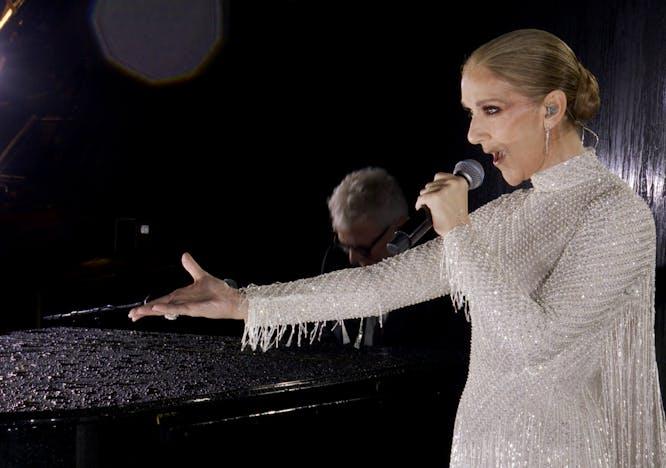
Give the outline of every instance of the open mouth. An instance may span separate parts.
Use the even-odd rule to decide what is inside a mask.
[[[493,164],[496,165],[497,165],[503,161],[505,157],[505,153],[501,151],[497,152],[493,152],[492,154],[493,160]]]

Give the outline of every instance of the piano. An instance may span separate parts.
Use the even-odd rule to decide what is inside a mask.
[[[254,465],[264,463],[312,466],[324,461],[353,466],[374,463],[448,464],[453,422],[466,370],[439,347],[346,348],[332,343],[313,343],[262,351],[242,350],[239,337],[117,329],[54,326],[49,328],[16,331],[0,336],[0,465],[7,466],[93,467],[100,466],[219,466],[230,462]]]

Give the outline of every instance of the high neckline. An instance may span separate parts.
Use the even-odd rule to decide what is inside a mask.
[[[532,185],[536,191],[552,191],[566,189],[580,184],[590,179],[594,176],[598,174],[598,167],[599,163],[594,148],[586,147],[581,154],[574,156],[563,162],[538,172],[534,174],[530,180]]]

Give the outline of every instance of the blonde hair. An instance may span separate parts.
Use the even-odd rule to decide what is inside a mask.
[[[396,180],[383,168],[369,167],[349,173],[334,190],[328,200],[328,204],[333,230],[350,228],[352,224],[364,220],[370,220],[380,227],[387,226],[395,222],[408,213],[408,206],[402,190]]]
[[[515,86],[521,93],[537,102],[542,101],[547,94],[555,90],[561,90],[566,96],[568,117],[573,123],[580,124],[595,117],[600,107],[599,87],[595,76],[582,65],[574,53],[566,43],[553,34],[538,29],[521,29],[504,34],[484,44],[475,50],[462,67],[462,72],[474,66],[483,66],[500,78]]]

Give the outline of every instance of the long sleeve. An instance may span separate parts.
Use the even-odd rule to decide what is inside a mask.
[[[258,345],[264,350],[276,345],[286,331],[290,329],[289,344],[296,333],[299,345],[302,337],[314,340],[322,330],[326,321],[339,321],[350,318],[377,316],[398,308],[429,300],[447,294],[449,289],[442,265],[442,242],[440,237],[397,256],[386,259],[380,263],[368,267],[347,269],[297,281],[260,286],[251,285],[241,291],[248,303],[248,312],[243,339],[243,345],[250,345],[253,350]]]
[[[654,289],[655,233],[654,221],[646,205],[625,188],[614,187],[595,198],[576,221],[558,261],[535,289],[527,290],[503,266],[507,259],[500,259],[478,235],[474,224],[458,227],[446,235],[443,241],[446,267],[455,303],[466,301],[473,312],[473,324],[484,338],[476,342],[486,364],[502,368],[504,391],[512,391],[511,382],[516,382],[515,394],[495,397],[495,404],[519,405],[523,412],[513,418],[515,423],[525,414],[523,433],[533,456],[545,441],[529,439],[529,413],[539,410],[547,423],[559,428],[549,441],[554,450],[547,457],[530,459],[537,465],[589,459],[605,466],[653,466],[666,462],[664,450],[666,435],[654,353],[653,324],[654,316],[653,297]],[[609,432],[608,439],[597,439],[586,436],[604,428]],[[590,409],[581,413],[580,401],[588,402]],[[544,218],[542,229],[555,229]],[[598,400],[592,396],[595,388],[602,394]],[[552,453],[560,453],[561,460],[552,460]],[[483,395],[469,394],[470,399],[482,399]],[[580,447],[580,437],[591,439]],[[485,459],[472,464],[484,465],[490,459]],[[549,245],[534,247],[545,251]]]
[[[640,281],[645,281],[654,274],[655,242],[654,220],[644,204],[626,202],[626,193],[616,193],[595,200],[581,217],[580,223],[551,273],[536,291],[525,291],[506,271],[475,232],[474,225],[459,226],[444,237],[444,255],[453,294],[463,294],[474,308],[499,311],[501,321],[507,320],[507,332],[525,333],[525,326],[512,327],[511,323],[519,316],[530,323],[528,330],[541,334],[551,325],[557,325],[552,334],[546,333],[548,340],[537,344],[536,349],[531,343],[521,340],[525,352],[549,353],[556,353],[564,346],[585,334],[607,327],[621,304],[633,297],[626,293]]]

